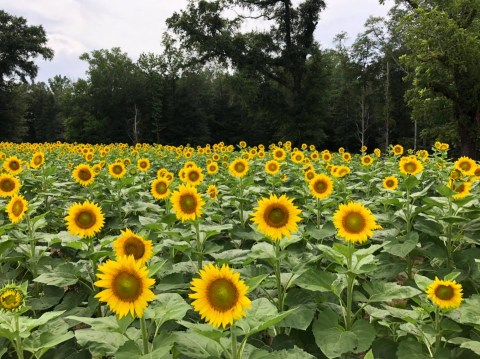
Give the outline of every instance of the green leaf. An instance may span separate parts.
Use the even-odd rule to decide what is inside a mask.
[[[414,249],[415,249],[418,243],[419,237],[417,232],[412,232],[407,235],[403,237],[395,238],[391,240],[385,245],[384,250],[388,253],[399,257],[404,258]]]
[[[380,281],[374,281],[372,282],[365,282],[363,287],[367,292],[370,296],[368,299],[369,302],[385,302],[394,300],[398,299],[402,299],[411,298],[422,293],[418,289],[407,286],[402,286],[395,283],[391,283]]]
[[[260,242],[252,246],[251,250],[250,257],[256,259],[275,259],[276,257],[275,253],[274,248],[271,243],[264,242]]]
[[[159,294],[156,298],[156,300],[151,303],[144,313],[146,319],[155,319],[158,327],[160,327],[164,323],[170,320],[181,320],[191,308],[179,294],[175,293],[165,293]]]
[[[295,284],[300,287],[306,289],[313,291],[324,292],[331,292],[333,282],[337,279],[337,275],[329,272],[311,269],[304,273],[298,278],[296,279]]]
[[[375,359],[373,355],[373,354],[372,350],[369,350],[364,357],[364,359]]]
[[[422,344],[415,340],[411,339],[401,341],[399,345],[397,351],[397,359],[425,359],[430,357],[423,354],[423,348]]]
[[[78,282],[78,278],[75,273],[76,269],[73,264],[69,263],[65,263],[55,268],[50,272],[40,274],[37,278],[33,279],[33,281],[49,285],[60,287],[67,287],[75,284]]]
[[[301,358],[302,359],[306,359],[315,358],[315,357],[301,349],[295,346],[294,348],[268,352],[263,350],[258,349],[253,351],[248,355],[247,359],[297,359]]]
[[[252,301],[251,309],[247,311],[247,316],[241,320],[237,321],[235,325],[243,330],[243,334],[250,336],[258,332],[268,329],[281,321],[296,310],[294,309],[283,312],[279,314],[276,307],[266,298],[260,298]]]
[[[403,187],[408,190],[410,190],[412,189],[420,183],[420,181],[414,176],[410,175],[409,174],[404,182],[403,180]]]
[[[478,341],[466,341],[460,345],[461,348],[465,348],[469,349],[478,355],[480,355],[480,342]]]
[[[357,341],[357,345],[355,349],[356,353],[364,352],[370,348],[376,336],[376,332],[373,326],[367,321],[362,319],[357,319],[354,323],[352,327],[352,332],[356,335]]]
[[[37,319],[30,318],[21,316],[19,319],[20,323],[20,332],[28,335],[28,333],[37,327],[41,326],[58,317],[62,315],[66,311],[54,311],[50,312],[47,312],[43,314]]]
[[[247,294],[253,292],[261,283],[261,282],[269,276],[268,274],[264,274],[250,278],[246,280],[246,285],[248,286],[248,290]]]
[[[434,281],[429,278],[418,274],[415,274],[414,278],[415,282],[420,290],[424,292],[426,291],[429,285]]]
[[[440,185],[436,187],[436,192],[445,197],[450,197],[457,193],[456,192],[450,188],[444,185]]]
[[[463,301],[461,306],[454,310],[447,313],[446,316],[460,324],[470,324],[478,326],[480,325],[480,294],[474,294],[468,298]]]
[[[215,341],[195,332],[174,332],[175,342],[175,347],[184,355],[189,358],[221,358],[222,356],[223,350],[220,344]]]
[[[277,325],[281,327],[293,328],[303,330],[307,330],[314,317],[316,310],[316,303],[309,303],[311,304],[301,305],[295,307],[295,315],[289,315]]]
[[[333,358],[341,356],[342,354],[354,351],[357,345],[357,338],[355,333],[345,331],[344,328],[338,325],[339,318],[337,314],[328,308],[327,309],[319,312],[318,319],[314,323],[312,329],[316,343],[323,353],[329,358]]]

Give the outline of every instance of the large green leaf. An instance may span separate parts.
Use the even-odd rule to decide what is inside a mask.
[[[468,298],[463,301],[462,305],[458,308],[446,314],[449,318],[459,323],[464,324],[470,324],[480,326],[480,294],[474,294]]]
[[[392,239],[385,245],[384,249],[386,252],[399,257],[404,258],[413,250],[415,249],[418,243],[419,237],[417,232],[412,232],[407,235],[402,237],[397,237]]]
[[[221,345],[217,342],[198,333],[194,332],[174,332],[175,344],[175,348],[188,358],[222,358],[223,349]]]
[[[295,284],[300,287],[306,289],[313,291],[324,292],[331,292],[333,282],[337,279],[338,275],[336,274],[325,271],[313,269],[310,269],[302,274],[300,277],[295,280]]]
[[[165,293],[159,294],[156,298],[156,300],[151,303],[144,313],[146,319],[154,319],[159,327],[164,323],[170,320],[178,320],[183,319],[187,311],[191,309],[191,306],[185,302],[185,301],[179,294],[175,293]]]
[[[43,273],[36,277],[33,281],[45,284],[50,285],[61,287],[67,287],[75,284],[78,282],[78,278],[76,274],[76,269],[73,264],[69,263],[65,263],[55,268],[50,272]]]
[[[380,281],[374,281],[372,282],[365,282],[363,287],[370,296],[368,299],[368,302],[385,302],[398,299],[404,299],[414,297],[422,292],[418,289],[407,286],[402,286],[395,283],[391,283]]]

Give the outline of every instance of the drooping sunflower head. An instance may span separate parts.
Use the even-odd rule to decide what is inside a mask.
[[[249,165],[248,161],[242,158],[238,158],[231,162],[229,166],[229,172],[232,176],[242,178],[240,177],[244,177],[247,173],[249,169]]]
[[[14,176],[18,174],[22,171],[22,161],[16,156],[13,156],[6,158],[3,164],[3,168],[10,174]]]
[[[269,160],[265,165],[265,170],[267,174],[274,175],[278,173],[280,169],[280,163],[275,160]]]
[[[324,174],[317,174],[309,183],[309,187],[311,192],[314,197],[321,199],[327,198],[333,191],[333,183],[332,179]]]
[[[111,177],[115,179],[119,179],[123,177],[126,173],[126,169],[124,163],[122,162],[117,162],[113,163],[108,166],[108,170]]]
[[[11,175],[7,174],[0,174],[0,197],[10,197],[16,194],[19,190],[21,186],[20,181],[15,177]]]
[[[16,223],[20,222],[23,218],[28,208],[28,203],[23,196],[19,195],[14,195],[9,202],[6,207],[6,211],[8,215],[11,222],[15,224]]]
[[[191,289],[193,293],[188,296],[194,300],[192,303],[194,310],[200,314],[202,319],[204,319],[211,325],[217,328],[221,327],[225,328],[229,325],[233,325],[234,321],[246,316],[245,310],[251,308],[251,302],[247,296],[248,287],[243,280],[240,279],[240,275],[228,266],[224,264],[221,268],[212,264],[207,264],[199,272],[201,278],[194,278],[191,282]]]
[[[113,242],[113,246],[115,254],[117,258],[124,256],[133,256],[136,261],[140,261],[143,265],[151,258],[153,254],[152,247],[152,241],[146,240],[142,237],[136,234],[127,228],[125,231],[121,231],[122,235]]]
[[[366,156],[362,156],[361,160],[361,164],[364,166],[368,166],[367,167],[373,164],[373,158],[369,155],[364,155]]]
[[[345,241],[355,243],[365,243],[369,237],[373,236],[373,230],[379,228],[379,226],[375,221],[375,217],[368,208],[367,208],[360,203],[354,202],[350,202],[347,204],[341,204],[333,216],[333,222],[338,231],[337,235],[345,240]]]
[[[166,179],[167,178],[161,177],[154,180],[153,181],[151,185],[151,193],[154,198],[158,200],[161,200],[166,198],[170,195],[169,184],[170,182]]]
[[[95,175],[94,171],[89,165],[85,164],[78,164],[73,171],[72,175],[76,182],[83,186],[87,186],[93,183]]]
[[[37,169],[43,165],[45,161],[45,156],[43,152],[35,152],[32,157],[30,163],[30,167],[36,169]]]
[[[100,273],[95,274],[100,279],[94,283],[96,287],[106,288],[94,296],[102,302],[106,302],[112,311],[122,318],[130,313],[134,317],[142,317],[144,311],[147,307],[149,302],[155,299],[155,294],[149,289],[154,285],[155,280],[148,277],[148,269],[139,261],[135,261],[134,256],[122,256],[115,261],[109,260],[97,268]]]
[[[462,286],[455,281],[449,280],[440,280],[437,276],[432,284],[429,285],[426,291],[427,295],[432,301],[433,303],[441,309],[451,309],[458,308],[463,300]]]
[[[374,153],[376,157],[380,157],[381,155],[381,150],[379,148],[375,148],[374,151]]]
[[[180,185],[178,189],[173,192],[170,200],[173,205],[173,210],[175,211],[177,219],[179,219],[183,222],[189,220],[194,220],[202,215],[202,208],[205,203],[198,192],[197,192],[196,188],[188,184],[186,185]]]
[[[12,312],[20,310],[24,306],[27,295],[26,289],[26,285],[18,285],[11,283],[6,285],[0,289],[0,310],[6,312]]]
[[[269,198],[263,198],[258,201],[258,207],[255,208],[252,217],[252,221],[256,224],[259,231],[273,240],[281,240],[283,236],[290,237],[292,233],[298,231],[298,223],[301,219],[299,215],[301,212],[293,203],[293,199],[288,198],[285,194],[279,197],[273,194],[271,194]]]
[[[465,176],[469,176],[473,175],[477,166],[474,160],[468,157],[464,156],[461,156],[454,164],[455,168],[462,172]]]
[[[210,199],[214,200],[218,195],[218,190],[217,186],[213,185],[211,185],[207,188],[206,192],[208,195]]]
[[[87,200],[82,203],[75,203],[68,209],[68,214],[65,218],[68,230],[71,234],[80,236],[81,237],[91,237],[102,230],[104,223],[104,216],[100,207],[95,203]]]
[[[410,175],[414,175],[418,174],[422,172],[424,168],[423,164],[414,156],[405,156],[400,159],[399,165],[400,171],[400,172],[404,174]]]
[[[185,170],[185,176],[187,183],[188,183],[193,186],[197,186],[198,185],[203,181],[204,177],[203,173],[201,168],[195,166],[191,167],[190,167]]]
[[[385,178],[384,179],[382,183],[383,187],[384,188],[392,191],[396,189],[398,185],[398,180],[396,176],[389,176]]]

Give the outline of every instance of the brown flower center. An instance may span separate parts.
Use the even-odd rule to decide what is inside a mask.
[[[124,272],[119,274],[114,278],[112,288],[114,294],[122,300],[128,302],[132,302],[136,300],[142,293],[142,279],[133,274]]]
[[[10,169],[14,171],[18,170],[20,167],[20,163],[18,161],[14,160],[12,160],[9,164]]]
[[[77,226],[83,229],[88,229],[92,227],[96,222],[96,219],[95,214],[90,211],[81,211],[75,218],[75,222]]]
[[[216,280],[210,284],[207,290],[207,296],[209,304],[215,309],[221,312],[224,312],[233,308],[238,301],[239,294],[237,289],[235,285],[229,280],[221,278]]]
[[[132,236],[125,240],[124,245],[124,251],[126,255],[133,255],[133,256],[136,260],[143,257],[143,256],[145,252],[145,246],[143,242],[140,238],[136,236]]]
[[[15,182],[12,180],[8,178],[4,179],[0,182],[0,187],[2,191],[6,192],[10,192],[14,190],[15,188]]]
[[[454,296],[454,289],[450,286],[440,285],[436,288],[435,292],[435,296],[441,299],[442,300],[451,300]]]
[[[319,193],[323,193],[327,190],[328,186],[326,184],[323,180],[320,180],[316,182],[314,187],[316,192]]]
[[[459,167],[464,171],[469,171],[471,168],[471,164],[468,162],[466,161],[459,163]]]
[[[123,168],[121,166],[117,165],[115,165],[114,167],[113,165],[112,172],[114,173],[118,175],[119,175],[123,172]]]
[[[288,222],[289,216],[288,212],[283,206],[281,207],[276,207],[279,205],[273,205],[267,209],[264,216],[265,220],[265,221],[269,226],[277,228],[283,227]]]
[[[91,179],[92,177],[92,176],[91,172],[87,169],[80,169],[78,173],[78,177],[83,181],[87,181]]]
[[[160,182],[156,185],[155,189],[158,194],[164,194],[166,193],[168,188],[166,184],[164,182]]]
[[[16,217],[20,216],[23,211],[24,207],[24,205],[22,201],[20,200],[16,200],[13,204],[12,208],[12,212]]]
[[[40,155],[36,156],[35,156],[33,160],[33,163],[36,165],[40,165],[42,162],[42,156],[38,156]]]
[[[181,196],[179,202],[182,211],[188,214],[195,213],[196,208],[197,206],[197,202],[195,197],[189,194],[184,194],[186,195]]]
[[[410,173],[416,172],[417,166],[414,162],[407,162],[406,164],[405,162],[404,168],[405,172]]]
[[[349,212],[343,219],[342,224],[345,229],[350,233],[359,233],[364,229],[366,225],[364,217],[359,213],[353,212]]]
[[[190,171],[192,172],[189,172],[188,177],[190,181],[194,182],[198,181],[200,176],[198,172],[194,171]]]
[[[244,172],[246,167],[245,166],[242,162],[237,162],[234,167],[236,172],[240,173]]]

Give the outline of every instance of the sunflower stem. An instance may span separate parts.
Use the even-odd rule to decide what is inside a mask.
[[[20,336],[20,335],[19,314],[15,313],[14,315],[15,327],[15,341],[14,343],[15,349],[17,353],[18,359],[24,359],[23,349],[22,340]]]
[[[441,327],[441,322],[442,318],[438,306],[435,306],[435,330],[436,334],[435,341],[434,353],[436,354],[438,351],[440,347],[441,343],[441,336],[442,338],[441,330],[440,325]]]
[[[320,219],[321,213],[320,200],[318,197],[316,200],[317,209],[316,207],[317,211],[317,221],[316,228],[319,229],[320,229]]]
[[[240,177],[239,182],[240,193],[239,193],[240,211],[240,223],[243,228],[244,226],[244,217],[243,210],[244,212],[243,205],[243,179],[244,178]]]
[[[230,327],[231,339],[231,345],[232,355],[232,359],[236,359],[239,358],[238,356],[237,341],[236,334],[235,334],[233,326]]]
[[[352,328],[352,320],[355,318],[352,318],[353,291],[354,287],[355,275],[352,271],[352,257],[354,250],[353,243],[349,242],[348,246],[349,246],[347,261],[347,274],[346,272],[347,280],[347,301],[345,329],[348,331]]]
[[[140,323],[142,335],[143,347],[143,354],[145,355],[149,353],[149,336],[146,323],[145,317],[142,316],[140,319]]]
[[[411,217],[410,196],[410,190],[408,187],[406,190],[406,201],[404,210],[406,222],[406,232],[407,236],[410,234],[411,230]],[[409,279],[413,279],[413,260],[410,253],[408,254],[407,255],[407,276]]]
[[[284,306],[284,292],[282,287],[281,278],[281,267],[280,254],[281,250],[280,246],[280,242],[279,240],[275,242],[275,253],[276,257],[275,266],[275,272],[277,288],[278,296],[277,308],[279,313],[283,312]]]
[[[198,268],[199,270],[202,269],[203,265],[203,246],[200,239],[200,234],[199,225],[198,221],[194,221],[194,225],[196,234],[197,254]]]

